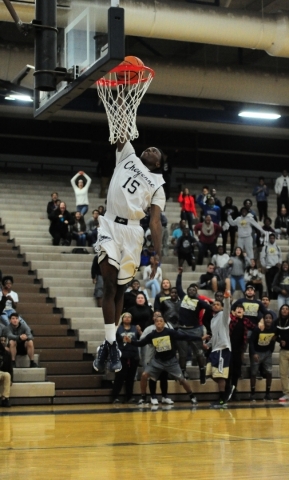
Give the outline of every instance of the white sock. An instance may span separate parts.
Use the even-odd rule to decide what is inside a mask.
[[[111,344],[115,341],[116,341],[116,333],[115,324],[105,324],[105,337],[107,341]]]

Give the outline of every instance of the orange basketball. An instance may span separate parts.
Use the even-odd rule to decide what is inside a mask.
[[[117,72],[117,76],[118,80],[125,81],[130,81],[137,80],[138,77],[141,72],[139,70],[132,68],[135,66],[141,67],[145,65],[144,64],[138,57],[132,56],[126,56],[124,60],[120,65],[124,65],[131,66],[131,68],[121,71],[121,70]]]

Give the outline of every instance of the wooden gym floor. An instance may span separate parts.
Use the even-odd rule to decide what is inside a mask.
[[[25,478],[32,480],[106,479],[110,480],[185,479],[211,480],[252,479],[289,479],[289,473],[289,409],[289,405],[281,405],[276,402],[251,404],[242,402],[223,410],[212,410],[205,402],[194,408],[187,404],[178,403],[168,411],[160,406],[156,412],[148,408],[141,409],[135,406],[83,405],[67,406],[12,407],[8,410],[0,409],[0,480],[19,480]]]

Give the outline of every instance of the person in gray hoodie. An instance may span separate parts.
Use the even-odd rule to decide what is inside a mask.
[[[246,207],[242,207],[240,213],[242,214],[234,220],[229,213],[227,218],[230,225],[238,227],[238,247],[239,247],[246,251],[247,256],[250,260],[254,258],[253,249],[252,226],[259,230],[261,234],[265,234],[264,230],[261,227],[254,219]]]
[[[260,256],[260,260],[261,264],[265,271],[265,275],[267,287],[267,291],[270,298],[271,299],[275,297],[276,299],[276,294],[272,292],[272,284],[276,275],[281,267],[282,257],[281,251],[280,247],[276,243],[276,237],[274,233],[269,234],[269,241],[268,245],[263,247]]]
[[[8,339],[9,343],[9,347],[12,359],[12,367],[15,368],[16,364],[16,355],[28,355],[30,360],[30,368],[36,368],[37,366],[34,360],[34,347],[33,336],[29,326],[25,323],[20,322],[20,316],[15,312],[9,316],[10,323],[9,326],[4,329],[4,334]]]

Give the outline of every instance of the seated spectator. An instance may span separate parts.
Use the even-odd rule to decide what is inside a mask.
[[[71,180],[71,184],[75,194],[76,204],[76,210],[84,216],[87,212],[89,203],[88,198],[88,191],[91,184],[91,179],[84,171],[79,171]]]
[[[218,274],[216,274],[215,270],[215,266],[211,263],[209,263],[207,267],[207,271],[206,273],[201,275],[198,283],[200,289],[211,290],[216,293],[218,289],[219,290],[224,291],[225,287],[225,282],[221,280]]]
[[[221,220],[221,210],[219,206],[215,205],[215,201],[213,197],[210,197],[207,201],[207,203],[203,206],[203,210],[204,216],[208,216],[207,215],[211,216],[211,221],[212,219],[213,223],[219,225]]]
[[[12,288],[14,281],[12,276],[4,276],[2,279],[2,290],[0,293],[0,307],[1,315],[0,319],[3,325],[8,326],[9,324],[9,318],[10,314],[16,312],[17,305],[19,301],[18,295]],[[23,319],[21,319],[23,323],[25,323]]]
[[[280,211],[280,215],[276,217],[274,225],[276,234],[278,234],[279,238],[283,238],[287,239],[289,234],[289,216],[286,207],[282,206]]]
[[[63,245],[70,245],[71,241],[70,226],[74,224],[74,219],[72,215],[67,211],[65,202],[61,202],[59,207],[55,211],[50,214],[49,219],[51,220],[51,224],[49,230],[49,232],[53,238],[53,245],[59,245],[61,241]]]
[[[224,252],[224,249],[222,245],[217,246],[217,253],[211,257],[211,262],[215,267],[215,271],[218,276],[223,280],[229,276],[228,273],[229,269],[227,266],[228,263],[230,258],[228,254]]]
[[[189,228],[185,228],[182,236],[177,239],[176,249],[178,257],[178,267],[182,267],[185,261],[191,267],[194,272],[195,270],[195,265],[194,246],[198,244],[194,236],[190,234]]]
[[[2,329],[1,324],[0,327],[0,370],[0,384],[3,384],[3,389],[1,401],[1,406],[10,408],[10,388],[12,384],[13,380],[13,371],[11,355],[7,346],[7,338]]]
[[[76,246],[85,246],[86,244],[86,225],[84,219],[82,215],[78,210],[74,215],[75,219],[74,223],[72,226],[72,238],[77,241],[76,242]]]
[[[199,206],[201,210],[201,212],[200,219],[203,215],[203,207],[205,206],[208,199],[211,196],[209,192],[209,187],[205,185],[202,189],[202,194],[198,195],[196,202]]]
[[[184,230],[186,227],[186,222],[185,220],[181,220],[179,223],[179,226],[173,230],[172,235],[172,241],[171,241],[173,245],[175,245],[179,237],[183,235]]]
[[[281,266],[282,260],[282,256],[280,248],[276,243],[275,234],[271,233],[269,236],[269,242],[268,246],[263,246],[260,256],[260,261],[263,268],[265,272],[265,276],[267,288],[268,293],[270,298],[276,298],[275,292],[272,292],[272,285],[273,281]]]
[[[267,216],[269,190],[264,181],[264,177],[259,177],[259,182],[257,186],[253,189],[252,196],[256,196],[258,212],[259,212],[259,220],[262,221],[264,215],[264,218],[268,217]]]
[[[124,294],[124,300],[123,311],[127,311],[136,304],[136,298],[139,293],[143,293],[148,301],[148,295],[146,291],[147,290],[141,290],[140,287],[140,283],[137,279],[133,279],[131,282],[130,287]]]
[[[255,288],[255,291],[259,293],[259,299],[261,299],[263,294],[263,275],[260,270],[257,266],[257,262],[254,258],[250,260],[250,265],[246,267],[244,277],[245,282],[248,283],[253,284]]]
[[[136,341],[139,337],[137,326],[131,324],[132,318],[131,313],[126,312],[121,315],[121,322],[116,333],[116,340],[118,344],[118,347],[122,354],[120,360],[122,365],[122,369],[115,373],[115,377],[112,391],[113,403],[118,403],[120,402],[118,397],[123,386],[125,383],[126,401],[128,403],[135,403],[136,401],[133,397],[133,391],[134,381],[139,362],[138,347],[124,341],[124,337],[127,336]]]
[[[221,208],[221,222],[223,227],[227,223],[228,215],[230,215],[234,221],[238,216],[238,209],[234,204],[233,206],[233,201],[232,197],[228,196],[225,199],[225,204]],[[228,232],[230,235],[230,249],[231,255],[233,254],[235,243],[235,237],[237,229],[236,226],[233,226],[229,225],[228,229],[223,229],[222,233],[223,243],[223,248],[225,253],[226,251]]]
[[[234,220],[230,214],[228,216],[228,221],[230,225],[238,228],[238,246],[245,250],[247,255],[248,259],[254,258],[253,249],[252,226],[261,231],[262,234],[266,233],[263,230],[255,220],[246,207],[241,207],[241,215]]]
[[[97,209],[96,209],[92,211],[92,217],[87,223],[86,232],[88,244],[88,246],[91,246],[95,244],[97,240],[98,234],[99,220],[98,222],[99,213]]]
[[[158,258],[154,256],[150,256],[150,265],[144,268],[143,275],[143,281],[145,282],[145,286],[146,288],[150,288],[151,292],[151,298],[153,298],[154,299],[156,295],[160,292],[160,284],[162,281],[162,271],[160,267],[158,266],[159,264]]]
[[[102,306],[103,288],[103,280],[98,262],[98,258],[96,254],[92,263],[91,270],[91,276],[93,284],[95,285],[94,294],[93,294],[96,299],[97,303],[97,306],[100,307]]]
[[[195,204],[194,198],[193,197],[190,193],[188,188],[185,188],[184,191],[181,191],[178,198],[178,202],[180,203],[181,209],[181,219],[187,221],[188,223],[189,229],[192,230],[193,228],[193,218],[197,218],[197,214]]]
[[[221,210],[222,206],[222,203],[218,197],[217,199],[217,192],[215,188],[213,188],[210,190],[210,194],[213,199],[214,197],[215,205],[218,206]]]
[[[179,313],[181,302],[178,296],[177,287],[172,287],[174,288],[171,288],[170,298],[166,298],[161,304],[161,313],[166,323],[169,323],[173,328],[177,328],[179,323]]]
[[[51,195],[51,201],[48,202],[47,207],[47,216],[49,219],[49,215],[55,211],[58,207],[58,201],[59,203],[58,194],[57,192],[53,192]]]
[[[277,272],[274,278],[272,285],[272,290],[277,293],[278,297],[277,296],[278,304],[278,309],[280,309],[282,305],[286,304],[289,305],[289,266],[287,261],[283,261],[280,268],[279,272]]]
[[[202,266],[204,255],[210,250],[212,257],[216,252],[216,242],[218,237],[222,230],[222,227],[212,222],[210,215],[207,215],[202,223],[195,224],[194,230],[199,240],[198,245],[199,247],[198,264]]]
[[[246,288],[244,277],[246,267],[250,265],[250,261],[246,255],[240,247],[236,247],[234,254],[230,258],[228,264],[231,268],[231,273],[230,277],[231,281],[231,290],[232,296],[235,291],[237,284],[243,293],[245,292]]]
[[[263,367],[262,372],[266,377],[266,392],[264,398],[265,401],[269,401],[273,400],[270,393],[272,378],[272,354],[274,350],[277,329],[274,325],[272,315],[268,312],[264,317],[264,329],[256,328],[253,331],[249,341],[250,347],[251,384],[251,390],[250,401],[256,401],[255,393],[256,377],[261,366]]]
[[[153,312],[151,308],[148,304],[146,297],[143,293],[138,293],[136,297],[135,304],[133,307],[129,308],[128,313],[132,314],[132,320],[131,324],[138,326],[138,333],[141,334],[147,326],[151,325],[152,323]]]
[[[9,326],[5,328],[4,332],[7,336],[9,344],[9,347],[12,359],[12,363],[13,369],[16,365],[16,355],[25,355],[27,354],[30,360],[30,368],[36,368],[37,366],[34,360],[34,347],[33,336],[31,331],[28,325],[20,322],[19,316],[16,312],[11,314],[9,317],[10,322]]]
[[[161,305],[163,301],[170,298],[171,292],[171,287],[172,289],[171,283],[169,279],[163,279],[161,283],[161,289],[160,291],[156,296],[154,300],[154,311],[161,311]]]
[[[148,247],[145,247],[142,249],[140,261],[140,266],[148,266],[150,263],[150,258],[155,255],[154,247],[152,244]]]
[[[264,292],[261,299],[261,302],[265,308],[268,313],[271,313],[272,316],[275,323],[276,318],[277,320],[277,315],[274,311],[269,308],[270,306],[270,299],[267,293],[265,292]]]

